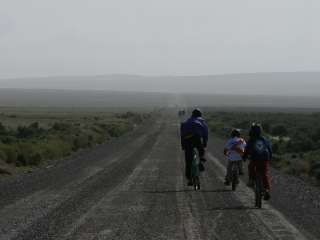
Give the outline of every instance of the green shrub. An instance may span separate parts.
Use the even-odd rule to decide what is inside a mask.
[[[319,141],[320,139],[320,128],[317,128],[312,135],[312,140],[315,141]]]
[[[29,127],[23,126],[18,126],[17,131],[17,137],[20,138],[27,138],[32,136],[33,134],[33,133],[32,129],[27,128]]]
[[[8,163],[13,163],[15,164],[17,159],[17,155],[18,155],[17,149],[15,145],[7,145],[1,144],[0,147],[1,152],[3,152],[5,156],[4,160]]]
[[[20,152],[17,156],[16,164],[19,168],[21,166],[26,166],[27,164],[27,160],[25,155],[21,153]]]
[[[4,160],[5,162],[6,158],[6,154],[2,151],[4,150],[0,150],[0,160]]]
[[[75,150],[75,151],[82,148],[87,148],[89,145],[89,140],[87,135],[81,135],[79,136],[74,139],[73,146],[73,150]]]
[[[284,137],[282,136],[287,136],[288,132],[285,126],[281,125],[277,125],[273,127],[271,131],[271,133],[275,136],[279,136]]]
[[[55,122],[52,127],[53,130],[60,131],[67,131],[71,129],[72,127],[72,125],[68,123],[62,122]]]
[[[0,158],[9,163],[13,163],[19,166],[33,166],[38,165],[42,162],[48,160],[61,158],[67,156],[72,152],[82,148],[86,148],[96,144],[100,144],[113,137],[118,137],[122,135],[133,128],[134,123],[140,123],[151,115],[145,114],[139,114],[128,112],[111,118],[110,115],[92,116],[94,115],[80,116],[77,120],[62,118],[62,120],[52,123],[44,122],[48,129],[42,129],[37,121],[26,126],[20,125],[13,129],[8,129],[0,123]],[[56,119],[61,119],[57,117]]]
[[[2,136],[4,137],[0,137],[1,142],[5,144],[12,144],[17,142],[17,139],[15,137],[11,136]]]
[[[42,158],[38,156],[40,156],[40,151],[37,147],[37,145],[36,143],[28,142],[22,142],[17,145],[18,147],[18,153],[17,160],[16,164],[19,166],[36,165],[38,165],[40,162]]]
[[[320,181],[320,169],[318,169],[314,171],[314,175],[317,180]]]
[[[72,152],[72,143],[66,142],[60,139],[51,139],[46,143],[42,144],[38,147],[40,147],[44,150],[42,150],[42,155],[45,160],[60,158],[67,156]]]
[[[0,121],[0,135],[5,135],[7,132],[6,128]]]
[[[39,153],[35,153],[31,155],[29,161],[28,160],[28,165],[35,165],[35,166],[40,164],[42,162],[43,158],[41,154]]]
[[[97,135],[95,142],[99,144],[101,144],[107,140],[109,138],[103,135]]]
[[[16,134],[17,138],[30,138],[36,135],[40,135],[41,134],[45,131],[39,127],[39,123],[38,122],[34,122],[28,126],[18,126],[17,129]]]

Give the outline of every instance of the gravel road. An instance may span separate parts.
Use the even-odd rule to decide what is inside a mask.
[[[237,191],[233,192],[222,184],[225,170],[224,161],[221,155],[221,140],[213,138],[208,149],[206,172],[201,176],[202,190],[198,193],[187,187],[183,174],[183,155],[180,148],[178,133],[178,120],[167,115],[165,118],[148,125],[112,142],[83,153],[74,158],[14,179],[4,180],[0,183],[0,240],[15,239],[84,239],[88,240],[95,239],[173,239],[215,239],[230,240],[281,239],[285,240],[296,239],[320,239],[319,191],[315,188],[309,187],[298,180],[273,172],[275,186],[272,202],[264,204],[263,210],[253,209],[253,193],[245,186],[243,178]]]

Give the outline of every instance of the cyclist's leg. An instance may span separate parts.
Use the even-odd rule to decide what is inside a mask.
[[[271,187],[271,185],[269,175],[269,160],[268,162],[267,160],[263,162],[263,182],[265,190],[270,191]]]
[[[265,192],[264,195],[264,200],[269,200],[271,196],[270,195],[270,189],[271,187],[269,175],[269,160],[268,162],[267,160],[263,162],[263,183]]]
[[[225,185],[229,185],[230,184],[231,176],[232,166],[232,162],[229,160],[228,159],[227,170],[225,180]]]
[[[189,146],[185,148],[185,175],[188,181],[192,180],[191,179],[191,171],[193,156],[193,151],[192,147],[189,147]]]
[[[237,161],[236,165],[237,163],[238,173],[238,184],[239,182],[239,177],[241,171],[242,171],[241,167],[242,169],[242,160],[238,161]]]
[[[239,175],[243,175],[244,174],[243,167],[243,160],[240,160],[238,164],[239,164]]]
[[[253,160],[250,160],[249,164],[248,165],[248,170],[249,180],[247,185],[250,187],[254,186],[253,185],[256,173],[256,168],[257,162]]]

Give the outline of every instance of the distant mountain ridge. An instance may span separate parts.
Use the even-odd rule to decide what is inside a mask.
[[[215,94],[259,95],[298,96],[318,96],[320,92],[320,72],[285,72],[281,73],[249,73],[218,75],[188,76],[151,76],[129,75],[109,75],[87,76],[70,76],[23,78],[0,80],[0,88],[44,89],[88,90],[102,90],[125,91],[148,92],[190,93]]]
[[[248,108],[268,109],[295,110],[303,109],[310,111],[319,111],[320,96],[316,97],[288,96],[245,95],[201,94],[179,94],[147,92],[128,92],[96,90],[52,90],[30,89],[0,89],[0,113],[2,108],[11,107],[38,107],[45,108],[49,107],[60,108],[85,108],[89,109],[120,108],[127,108],[131,109],[136,108],[180,107],[193,106],[206,107],[216,107],[226,109],[231,107],[236,109],[245,107]]]

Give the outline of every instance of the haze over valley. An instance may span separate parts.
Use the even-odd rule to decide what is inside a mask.
[[[0,80],[0,88],[41,89],[86,90],[132,91],[139,92],[185,93],[204,94],[250,95],[268,95],[291,96],[318,96],[320,91],[320,72],[292,72],[290,73],[262,73],[240,74],[213,75],[203,76],[160,76],[126,75],[110,75],[88,76],[42,77],[27,78],[5,79]]]

